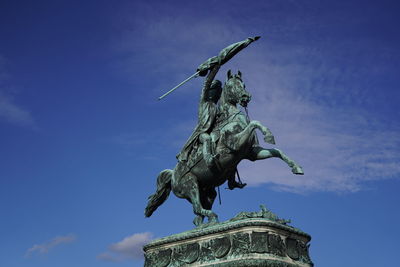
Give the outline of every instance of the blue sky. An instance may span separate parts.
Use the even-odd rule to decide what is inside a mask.
[[[253,96],[249,108],[250,118],[259,120],[271,129],[279,147],[302,165],[306,174],[295,177],[283,163],[275,159],[253,163],[243,162],[238,166],[243,180],[249,184],[245,189],[230,191],[221,188],[222,205],[216,203],[214,208],[221,220],[229,219],[241,211],[256,211],[263,202],[281,217],[293,219],[291,223],[312,235],[310,254],[316,266],[395,266],[397,261],[400,216],[398,211],[400,180],[400,113],[399,70],[400,64],[399,5],[394,1],[291,1],[287,0],[255,1],[104,1],[3,1],[0,5],[0,264],[8,267],[119,266],[142,266],[140,246],[151,239],[191,229],[193,216],[190,205],[172,195],[150,218],[144,218],[143,212],[148,196],[154,192],[156,177],[161,170],[175,166],[176,155],[196,124],[197,106],[202,80],[196,78],[160,102],[155,99],[194,72],[198,65],[227,45],[250,36],[261,35],[260,39],[223,66],[217,78],[224,80],[227,69],[241,70],[246,86]]]

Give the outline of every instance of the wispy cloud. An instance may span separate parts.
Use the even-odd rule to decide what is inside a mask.
[[[5,59],[0,54],[0,120],[7,121],[7,122],[21,126],[36,128],[36,125],[34,119],[29,111],[17,104],[12,94],[7,92],[7,81],[9,80],[9,76],[4,67],[5,63]]]
[[[315,26],[312,21],[296,21],[296,16],[276,24],[276,20],[262,21],[258,18],[251,18],[268,24],[268,32],[275,34],[274,38],[259,41],[244,51],[222,68],[220,78],[228,68],[242,70],[247,87],[253,95],[253,100],[249,107],[251,117],[261,121],[274,132],[277,142],[277,146],[304,167],[306,176],[293,176],[285,165],[277,160],[270,160],[263,162],[241,164],[240,168],[247,183],[254,186],[268,184],[274,189],[298,192],[317,191],[352,192],[365,188],[368,181],[394,178],[400,175],[400,152],[396,149],[400,146],[399,124],[385,119],[376,106],[376,100],[383,97],[375,92],[389,90],[378,82],[387,73],[393,72],[390,66],[385,65],[390,59],[390,48],[384,47],[385,53],[373,53],[374,47],[365,45],[370,42],[367,35],[360,39],[350,38],[340,41],[326,35],[326,39],[318,38],[318,31],[326,30]],[[215,15],[204,21],[194,13],[186,12],[181,16],[159,16],[148,21],[144,21],[139,18],[130,20],[133,31],[126,31],[120,45],[120,49],[131,53],[132,57],[127,57],[124,63],[126,68],[137,65],[137,51],[147,55],[145,64],[154,72],[174,75],[173,80],[179,81],[206,58],[213,55],[226,45],[252,35],[254,29],[243,24],[239,25],[232,17]],[[306,34],[310,33],[310,27],[317,32],[306,36],[316,38],[314,43],[303,40],[288,43],[286,38],[290,34],[293,41],[299,32]],[[329,16],[325,19],[334,26],[335,20],[334,16]],[[180,94],[196,89],[189,88]],[[151,9],[151,5],[140,8]],[[285,41],[279,43],[279,36]],[[137,36],[142,37],[139,43]],[[150,57],[157,60],[147,60]]]
[[[125,27],[123,31],[115,43],[115,49],[120,53],[124,55],[117,65],[118,72],[127,74],[127,77],[137,80],[137,76],[138,70],[158,79],[159,83],[152,85],[152,90],[160,92],[164,92],[166,88],[166,84],[172,85],[186,78],[195,71],[196,67],[210,56],[210,50],[217,54],[221,48],[220,44],[228,44],[235,40],[234,35],[239,36],[245,36],[245,33],[240,34],[240,28],[229,28],[225,26],[222,18],[214,18],[210,16],[205,20],[200,21],[194,16],[185,12],[185,8],[181,9],[179,16],[172,15],[176,12],[174,7],[162,2],[156,3],[135,3],[133,7],[127,8],[124,23],[121,27]],[[154,10],[161,7],[166,10],[171,9],[171,15],[154,17]],[[186,89],[182,93],[190,91],[191,83],[185,85]],[[201,36],[196,34],[201,32]]]
[[[22,126],[26,126],[33,127],[35,126],[35,122],[30,112],[27,110],[16,104],[12,96],[8,95],[7,95],[3,92],[0,91],[0,117],[1,119],[14,124]]]
[[[34,245],[26,251],[25,256],[25,257],[29,257],[33,254],[35,253],[40,254],[47,254],[53,248],[62,244],[69,243],[76,241],[77,237],[73,234],[69,234],[69,235],[62,236],[58,236],[47,242],[40,244],[36,244]]]
[[[142,251],[143,246],[153,239],[152,233],[148,232],[142,233],[137,233],[130,236],[126,237],[122,240],[116,243],[111,244],[108,248],[108,251],[102,253],[97,256],[97,259],[105,261],[120,262],[120,261],[136,259],[143,259],[143,249]]]
[[[330,69],[329,64],[321,64],[321,55],[313,54],[306,66],[299,61],[299,56],[294,56],[290,51],[286,54],[276,47],[280,58],[272,60],[279,63],[269,64],[270,60],[245,64],[246,70],[244,78],[249,88],[253,88],[254,101],[249,107],[252,117],[261,121],[275,133],[278,148],[282,148],[288,155],[303,165],[306,175],[302,177],[292,175],[283,162],[273,161],[242,164],[241,168],[246,181],[253,186],[267,183],[277,190],[285,190],[298,192],[319,191],[354,192],[366,187],[364,182],[398,177],[400,173],[400,153],[397,149],[400,145],[399,126],[378,118],[375,110],[364,109],[362,105],[375,96],[363,95],[367,88],[360,89],[358,81],[346,82],[345,98],[335,95],[344,93],[338,84],[343,84],[349,76],[372,75],[362,68],[357,71]],[[312,52],[303,51],[303,57]]]

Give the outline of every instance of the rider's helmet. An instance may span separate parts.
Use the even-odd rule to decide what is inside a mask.
[[[221,95],[222,91],[222,85],[221,81],[217,80],[213,80],[209,90],[208,89],[205,98],[208,101],[212,101],[215,103],[217,103]]]

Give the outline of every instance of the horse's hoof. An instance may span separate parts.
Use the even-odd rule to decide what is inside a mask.
[[[296,165],[296,167],[295,165],[292,169],[292,173],[298,175],[304,175],[304,172],[301,166]]]
[[[203,224],[203,217],[199,216],[196,216],[194,220],[193,221],[193,222],[195,225],[197,227]]]
[[[209,217],[209,222],[207,223],[211,224],[214,224],[219,222],[218,217],[216,214],[215,216],[213,216]]]

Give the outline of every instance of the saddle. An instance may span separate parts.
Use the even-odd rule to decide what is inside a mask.
[[[187,160],[182,160],[178,162],[181,163],[177,165],[177,173],[179,173],[179,175],[184,175],[189,172],[194,167],[202,160],[203,160],[203,144],[198,141],[197,141],[193,143],[193,144],[189,154],[188,155]],[[218,129],[214,129],[212,133],[210,134],[212,139],[212,148],[213,154],[215,154],[217,143],[219,139],[220,135],[220,130]],[[210,171],[214,171],[212,172],[218,171],[218,167],[214,168]],[[219,166],[219,163],[216,164]]]
[[[177,171],[180,175],[184,175],[187,173],[203,159],[203,153],[202,149],[203,145],[197,140],[193,142],[192,146],[186,160],[180,160],[180,165],[179,163],[177,167]],[[220,112],[218,113],[214,124],[213,129],[210,134],[212,141],[212,149],[214,155],[215,153],[217,144],[220,138],[221,134],[221,129],[226,125],[232,121],[234,117],[241,113],[240,111],[234,114],[228,115],[224,112]],[[210,171],[217,172],[221,168],[217,158],[216,166]],[[223,154],[231,152],[229,148],[225,148],[227,149],[222,152]]]

